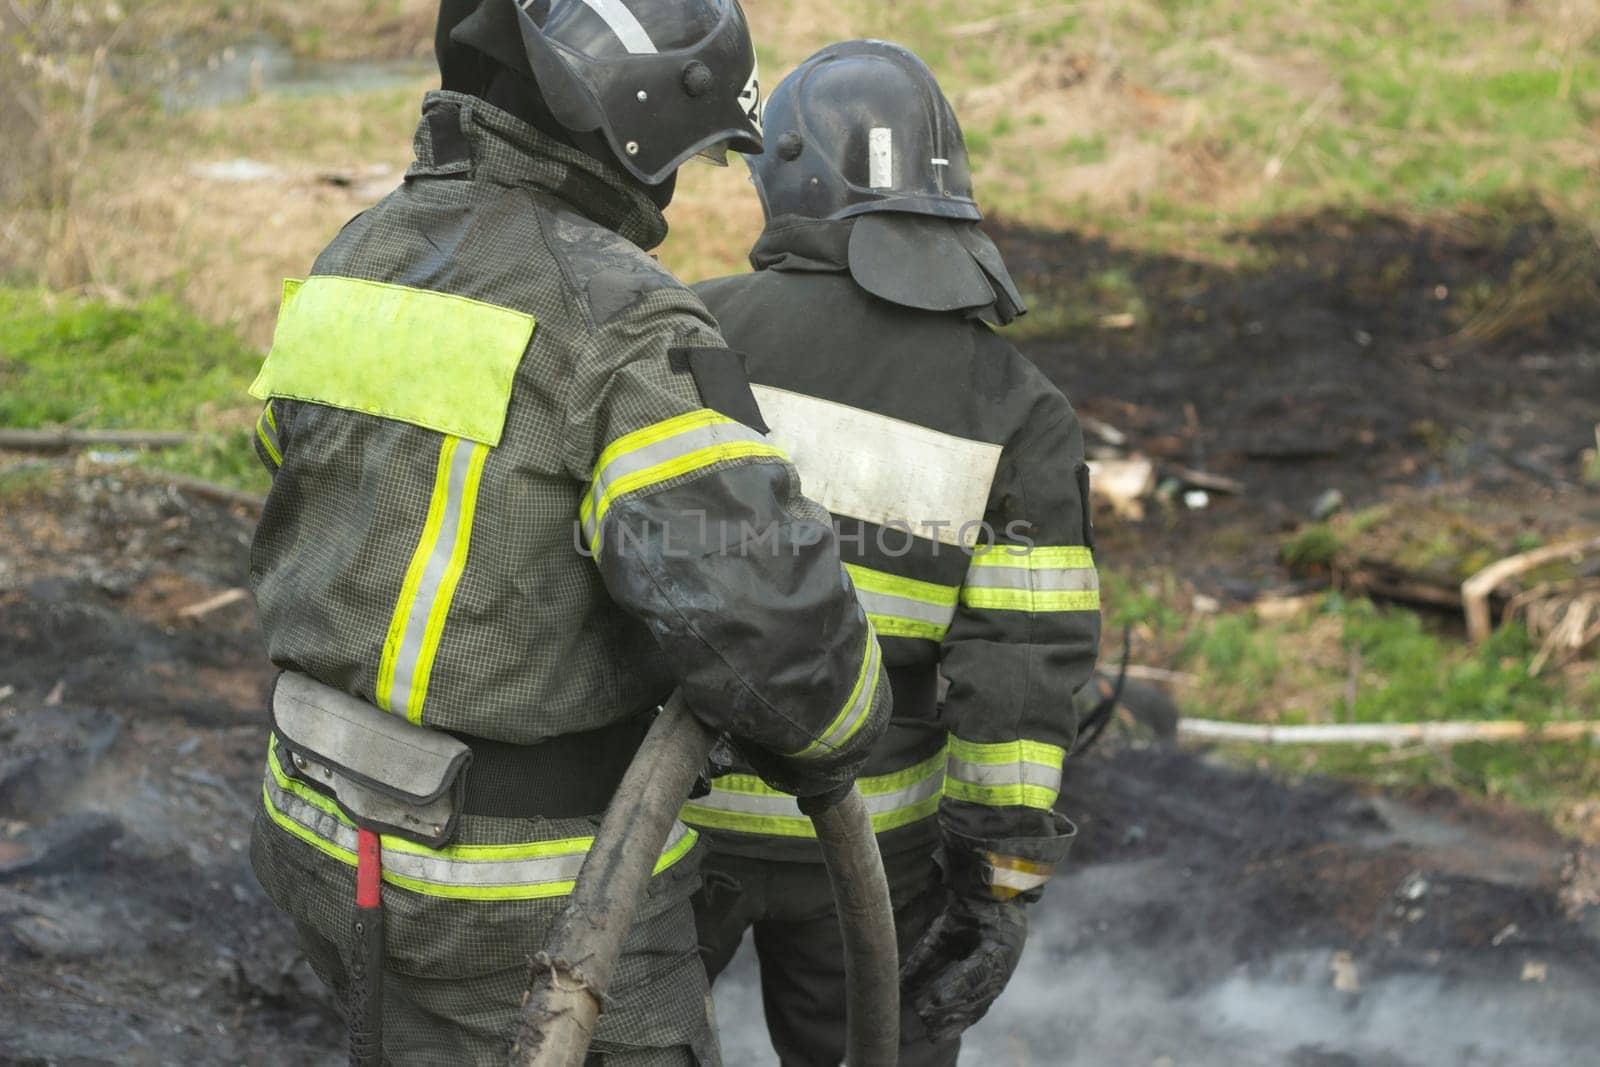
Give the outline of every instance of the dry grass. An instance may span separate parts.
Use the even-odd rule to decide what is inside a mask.
[[[1089,0],[1019,6],[1006,0],[825,0],[808,4],[747,0],[768,85],[817,46],[852,35],[903,41],[930,61],[957,102],[973,153],[979,196],[995,216],[1104,234],[1124,243],[1233,261],[1240,253],[1227,234],[1273,213],[1336,204],[1434,209],[1466,206],[1512,188],[1528,188],[1579,215],[1600,205],[1600,44],[1600,0],[1537,4],[1475,0],[1427,5],[1378,0],[1307,4],[1285,0]],[[267,340],[279,276],[303,272],[320,246],[374,192],[369,180],[347,190],[319,182],[322,171],[395,174],[406,159],[421,81],[412,90],[305,99],[271,98],[196,114],[167,115],[148,108],[111,128],[98,128],[76,176],[70,224],[87,253],[68,282],[113,295],[173,291],[208,317],[235,322],[253,342]],[[390,56],[428,52],[432,0],[341,0],[219,6],[215,0],[156,0],[139,8],[146,26],[163,19],[201,43],[269,30],[307,54]],[[740,270],[760,217],[741,168],[685,170],[662,260],[688,278]],[[47,220],[12,203],[0,207],[0,272],[35,276]],[[240,184],[194,176],[191,166],[241,157],[279,168],[279,180]]]

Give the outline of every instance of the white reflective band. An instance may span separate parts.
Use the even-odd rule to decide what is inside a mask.
[[[954,779],[975,785],[987,787],[1013,785],[1034,786],[1058,792],[1062,777],[1062,767],[1024,761],[993,764],[971,762],[953,755],[949,759],[948,774]]]
[[[1048,591],[1082,591],[1099,590],[1097,572],[1092,568],[1048,568],[1031,570],[1020,564],[1016,568],[997,566],[974,568],[970,571],[965,582],[966,587],[1014,589]]]
[[[455,590],[465,565],[475,513],[477,491],[490,446],[454,437],[444,437],[437,463],[434,491],[423,530],[404,579],[380,660],[376,696],[378,705],[413,722],[420,722],[432,669]]]
[[[756,385],[751,386],[771,431],[771,439],[784,448],[800,472],[806,495],[834,513],[902,530],[948,545],[970,547],[978,536],[1002,446],[962,438],[850,406],[768,386]]]
[[[710,409],[700,409],[647,426],[615,440],[598,457],[592,482],[579,511],[585,539],[598,555],[601,547],[600,532],[613,501],[633,493],[648,491],[672,479],[689,475],[717,463],[741,459],[782,460],[786,457],[761,434]]]
[[[879,617],[906,620],[929,628],[928,637],[935,640],[934,631],[940,636],[951,625],[956,609],[954,603],[947,605],[934,604],[911,598],[867,591],[858,585],[856,590],[858,599],[869,615],[882,636],[925,636],[921,634],[910,635],[893,633],[877,621]]]
[[[687,822],[704,827],[770,836],[815,838],[815,829],[792,796],[770,788],[753,775],[728,775],[712,780],[710,794],[687,803],[680,816]],[[935,815],[943,792],[945,755],[942,751],[904,770],[856,780],[876,833],[883,833]]]
[[[535,899],[568,894],[594,840],[590,837],[506,845],[463,845],[432,849],[386,835],[383,839],[383,877],[386,882],[427,895],[463,899]],[[269,815],[278,826],[339,862],[355,865],[358,832],[332,800],[285,776],[274,754],[270,756],[264,786],[264,798]],[[664,870],[693,847],[695,831],[676,822],[663,851],[656,871]]]
[[[1066,752],[1063,748],[1043,742],[1021,739],[1008,742],[976,743],[952,735],[945,795],[950,799],[988,806],[1023,806],[1042,810],[1051,808],[1058,798]]]
[[[802,813],[794,796],[775,792],[758,794],[730,791],[719,787],[714,779],[710,795],[692,801],[689,807],[743,814],[760,817],[802,820],[809,825],[810,819]],[[870,816],[889,814],[940,794],[943,786],[942,775],[933,774],[905,788],[887,793],[862,796]]]
[[[1046,873],[1031,873],[999,866],[991,868],[991,885],[997,889],[1012,890],[1018,893],[1031,891],[1048,883],[1050,875]]]
[[[655,54],[658,50],[641,23],[622,0],[582,0],[585,4],[603,20],[630,54]]]
[[[961,603],[969,608],[1040,613],[1099,610],[1099,583],[1091,550],[1082,546],[1018,546],[996,545],[973,556],[961,593]]]

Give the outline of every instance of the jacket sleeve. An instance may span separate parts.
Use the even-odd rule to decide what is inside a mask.
[[[1080,427],[1067,400],[1039,376],[1035,399],[1022,426],[1007,443],[998,466],[986,517],[994,542],[974,551],[951,628],[942,646],[942,669],[950,683],[944,711],[951,730],[945,797],[940,814],[948,844],[981,856],[987,885],[997,897],[1035,896],[1070,846],[1075,829],[1052,809],[1078,726],[1073,695],[1090,679],[1098,650],[1100,628],[1099,595],[1087,508],[1088,483]]]
[[[582,542],[596,563],[611,596],[653,632],[696,715],[742,742],[746,756],[773,786],[802,796],[849,781],[888,722],[891,700],[877,641],[840,561],[828,512],[801,495],[799,478],[786,456],[759,431],[709,407],[688,368],[676,369],[671,353],[679,347],[725,349],[708,319],[682,311],[642,322],[630,316],[595,335],[599,373],[579,373],[571,395],[569,425],[574,473],[588,483],[580,514]]]

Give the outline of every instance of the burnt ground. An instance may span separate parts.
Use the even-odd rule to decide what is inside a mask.
[[[1337,488],[1353,508],[1410,492],[1482,497],[1537,528],[1600,521],[1600,493],[1581,484],[1581,452],[1594,447],[1600,402],[1600,245],[1586,226],[1557,218],[1537,204],[1511,201],[1477,214],[1430,220],[1378,214],[1354,219],[1333,212],[1278,222],[1235,237],[1251,268],[1228,270],[1190,258],[1130,253],[1098,240],[998,225],[996,235],[1019,282],[1041,305],[1073,308],[1078,327],[1020,345],[1084,412],[1120,429],[1164,470],[1184,466],[1230,476],[1249,487],[1241,498],[1214,494],[1206,511],[1153,512],[1141,525],[1108,525],[1105,549],[1129,560],[1152,556],[1222,594],[1278,579],[1275,535],[1306,521],[1318,496]],[[1130,328],[1105,328],[1108,316],[1129,305],[1140,309]]]
[[[1062,808],[1083,827],[1075,863],[1033,914],[1035,936],[1012,988],[970,1038],[966,1062],[1006,1064],[1536,1064],[1584,1062],[1600,1038],[1600,857],[1530,816],[1443,793],[1394,795],[1321,780],[1289,781],[1188,752],[1108,742],[1071,766]],[[243,581],[251,512],[135,473],[63,467],[11,483],[0,498],[0,1064],[333,1063],[342,1060],[340,1024],[248,870],[245,841],[266,735],[261,706],[270,673],[246,602],[190,618],[183,611]],[[1583,247],[1547,216],[1522,214],[1432,228],[1408,220],[1316,218],[1255,233],[1273,268],[1228,272],[1177,258],[1141,257],[1067,235],[1003,231],[1006,252],[1030,290],[1075,293],[1111,270],[1130,278],[1146,309],[1133,329],[1078,328],[1024,345],[1085,411],[1121,428],[1157,460],[1239,477],[1250,491],[1197,512],[1155,509],[1143,523],[1102,521],[1102,553],[1178,570],[1225,591],[1283,582],[1275,540],[1325,487],[1340,487],[1354,503],[1430,489],[1517,503],[1535,522],[1595,517],[1600,498],[1578,484],[1577,458],[1600,414],[1600,326]],[[718,986],[729,1064],[762,1064],[759,999],[746,963]]]

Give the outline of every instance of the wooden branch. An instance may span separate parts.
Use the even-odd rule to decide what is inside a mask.
[[[179,609],[178,616],[188,619],[197,619],[228,606],[248,600],[250,596],[248,590],[241,588],[231,588],[204,600]]]
[[[0,450],[7,450],[51,453],[98,447],[121,448],[141,447],[155,449],[178,447],[197,439],[196,434],[186,432],[141,430],[53,430],[7,429],[0,428]]]
[[[1272,745],[1281,744],[1323,745],[1330,744],[1398,744],[1412,743],[1447,745],[1471,742],[1517,741],[1572,741],[1600,735],[1600,720],[1533,724],[1517,721],[1457,721],[1406,723],[1277,725],[1184,718],[1179,723],[1179,736],[1201,740],[1230,741]]]
[[[1489,637],[1492,627],[1488,598],[1504,582],[1518,575],[1564,558],[1579,559],[1590,553],[1600,551],[1600,536],[1585,540],[1568,542],[1544,547],[1502,559],[1480,570],[1461,585],[1461,596],[1466,615],[1469,637],[1474,643],[1481,643]]]
[[[1341,577],[1340,584],[1348,591],[1412,606],[1454,612],[1460,610],[1462,603],[1461,592],[1447,580],[1411,571],[1385,560],[1362,557]]]

